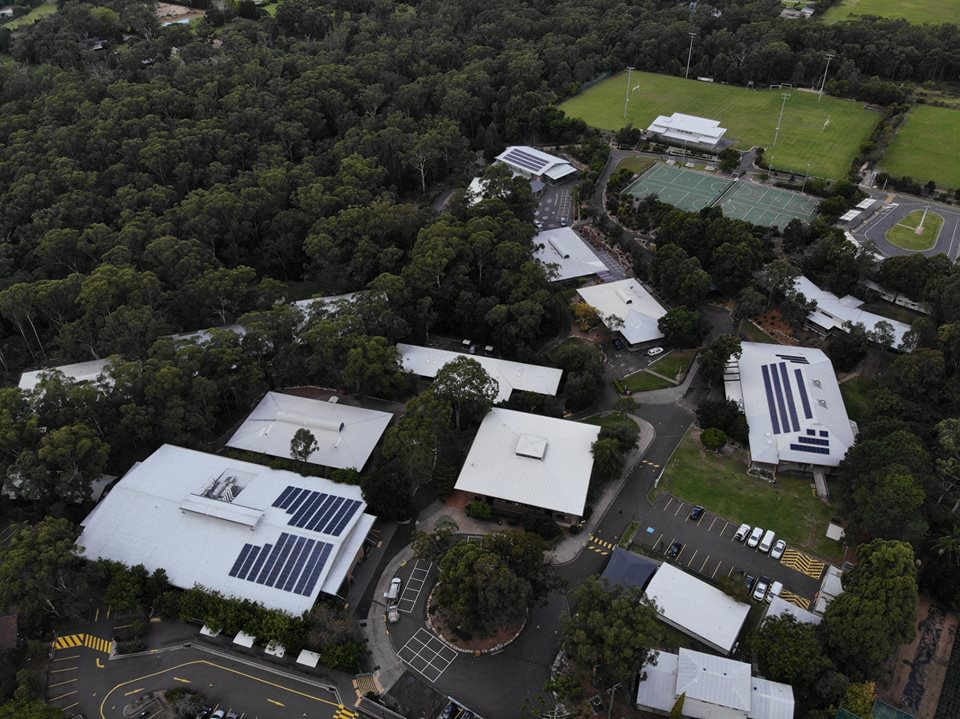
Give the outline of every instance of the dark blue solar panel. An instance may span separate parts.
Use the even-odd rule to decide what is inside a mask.
[[[802,405],[803,405],[804,415],[806,419],[813,419],[812,411],[801,370],[795,368],[795,375]],[[813,433],[813,430],[808,430],[808,433]]]
[[[353,500],[346,500],[333,516],[332,515],[324,527],[318,529],[318,530],[328,534],[333,534],[332,530],[334,529],[351,507]]]
[[[288,505],[286,509],[287,513],[291,515],[295,514],[298,510],[313,493],[305,489],[300,489],[298,494]]]
[[[812,438],[806,436],[802,436],[798,438],[799,442],[803,444],[823,446],[829,446],[829,440],[825,439]]]
[[[297,585],[296,593],[307,596],[311,595],[318,579],[329,556],[333,546],[327,543],[322,543],[322,548],[315,564],[309,571],[305,571]],[[300,585],[301,582],[305,584],[301,589]]]
[[[251,567],[261,550],[261,547],[257,546],[253,546],[237,575],[238,579],[245,579]]]
[[[315,509],[317,505],[325,495],[317,492],[310,492],[308,497],[305,502],[301,505],[299,509],[288,522],[290,525],[299,526],[299,522],[311,513]]]
[[[787,360],[793,363],[800,364],[809,364],[807,357],[793,355],[779,354],[777,356],[782,359]]]
[[[307,539],[300,551],[295,558],[292,557],[284,571],[278,579],[276,587],[287,591],[291,591],[297,580],[302,573],[308,559],[313,548],[317,542],[311,539]]]
[[[321,529],[344,503],[347,500],[343,497],[336,497],[334,501],[325,508],[322,514],[318,514],[310,523],[307,528],[316,531],[322,531]]]
[[[275,582],[271,582],[271,586],[282,587],[297,561],[302,551],[304,546],[308,541],[312,543],[313,540],[308,540],[303,536],[297,537],[292,549],[283,566]]]
[[[315,503],[311,509],[306,513],[296,522],[291,521],[290,524],[301,528],[306,526],[316,517],[326,509],[333,500],[333,495],[321,494],[321,500]]]
[[[232,577],[235,576],[241,567],[247,556],[253,547],[251,544],[244,544],[236,560],[228,574]]]
[[[358,500],[351,500],[350,505],[344,515],[337,524],[332,526],[327,533],[335,536],[339,536],[352,517],[355,515],[362,502]]]
[[[299,594],[304,594],[303,590],[310,574],[318,562],[323,551],[323,547],[327,544],[322,542],[317,542],[313,548],[304,568],[299,580],[296,584],[293,591]]]
[[[287,486],[283,491],[279,497],[274,501],[272,506],[277,507],[284,507],[286,506],[285,502],[289,501],[290,497],[297,488],[291,486]]]
[[[776,365],[770,365],[771,380],[776,400],[776,404],[779,410],[779,414],[781,429],[784,433],[790,431],[790,425],[785,403],[783,397],[783,390],[780,383],[779,374]]]
[[[767,365],[762,365],[761,368],[765,390],[765,394],[771,421],[773,432],[775,435],[780,433],[780,428],[773,402],[769,371]]]
[[[822,454],[829,454],[829,449],[822,447],[798,444],[790,444],[791,450]]]
[[[534,172],[538,172],[546,166],[547,162],[540,158],[518,149],[513,149],[505,156],[505,160],[512,162]]]
[[[255,581],[261,570],[263,564],[267,558],[272,548],[272,544],[264,544],[259,554],[259,555],[247,575],[246,579],[250,581]]]
[[[816,431],[812,429],[807,429],[806,431],[806,435],[809,436],[815,437],[816,435]]]
[[[829,436],[829,432],[826,430],[820,430],[820,432],[819,433],[821,437],[827,437]]]
[[[286,539],[280,554],[268,576],[265,583],[269,586],[274,586],[278,575],[291,552],[295,543],[295,539],[292,535],[282,534],[281,540]]]
[[[250,581],[255,581],[259,584],[264,584],[270,572],[273,568],[275,564],[286,539],[290,535],[285,534],[281,534],[276,545],[274,545],[270,553],[261,570],[256,578],[250,577]]]
[[[793,431],[799,431],[800,427],[793,395],[792,388],[790,384],[786,363],[780,363],[780,368],[783,390],[786,398],[792,426]]]

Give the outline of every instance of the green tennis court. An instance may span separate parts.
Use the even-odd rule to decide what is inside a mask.
[[[660,201],[689,212],[696,212],[711,205],[730,185],[732,181],[725,178],[720,178],[693,171],[662,164],[656,164],[623,191],[639,199],[654,194]]]
[[[725,216],[746,221],[759,226],[784,228],[793,218],[806,222],[810,221],[815,214],[819,201],[815,198],[787,190],[754,184],[743,180],[736,182],[722,197],[718,203]]]

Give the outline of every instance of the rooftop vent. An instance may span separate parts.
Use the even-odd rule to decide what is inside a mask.
[[[632,304],[633,300],[632,296],[626,292],[618,288],[617,287],[616,293],[621,300],[626,304]]]
[[[337,404],[339,400],[339,396],[334,395],[328,398],[328,402],[331,404]]]
[[[292,412],[278,411],[276,414],[276,420],[282,422],[293,424],[313,430],[321,430],[337,432],[341,432],[344,427],[344,423],[336,419],[325,419]]]
[[[555,253],[563,259],[570,259],[570,254],[561,250],[552,239],[547,241]]]
[[[819,405],[826,408],[827,406],[827,402],[823,399],[819,399],[818,402]]]
[[[254,474],[233,469],[229,469],[224,471],[205,488],[199,495],[203,497],[227,503],[232,503],[242,490],[248,485]]]
[[[518,439],[515,451],[517,455],[540,460],[544,458],[547,447],[547,438],[529,434],[521,434]]]
[[[820,379],[813,379],[812,381],[814,385],[818,387],[822,387],[822,383]]]

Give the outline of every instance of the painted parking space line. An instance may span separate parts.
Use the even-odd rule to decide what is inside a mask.
[[[661,533],[655,542],[655,543],[652,548],[652,551],[656,551],[657,547],[662,540],[664,535]]]
[[[718,517],[715,516],[711,522],[709,528],[708,526],[707,532],[712,531],[714,524],[718,521]]]
[[[690,565],[694,559],[695,559],[699,549],[695,549],[693,554],[688,563],[686,566],[689,568]],[[679,556],[678,559],[679,561]]]
[[[683,502],[680,502],[675,512],[674,513],[674,517],[675,517],[679,514],[682,509],[684,505]]]
[[[670,505],[673,501],[673,497],[669,496],[666,503],[663,508],[663,511],[667,511]]]
[[[397,605],[400,613],[412,614],[420,597],[420,596],[433,563],[418,559],[404,588]]]
[[[711,579],[715,578],[722,564],[722,561],[718,561],[717,565],[714,570],[711,576]]]
[[[702,574],[706,565],[710,558],[710,555],[707,555],[703,562],[699,571]]]
[[[448,646],[425,628],[421,627],[408,640],[397,653],[399,658],[412,669],[431,683],[436,682],[449,667],[457,657],[457,652]]]
[[[701,514],[700,518],[697,522],[697,526],[700,527],[706,514],[705,512]]]
[[[731,567],[727,575],[727,577],[730,577],[734,571],[735,567],[731,566]]]
[[[730,525],[725,519],[724,524],[724,525],[720,532],[720,537],[722,538],[724,533]]]

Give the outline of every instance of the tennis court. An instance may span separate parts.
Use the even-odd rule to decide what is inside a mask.
[[[689,212],[696,212],[711,205],[731,184],[731,180],[707,175],[702,173],[661,164],[656,164],[624,190],[627,193],[640,199],[652,194],[657,196],[658,200]]]
[[[725,216],[746,221],[759,226],[784,228],[793,218],[806,222],[812,219],[819,203],[818,199],[792,191],[755,184],[741,180],[734,183],[718,202]]]

